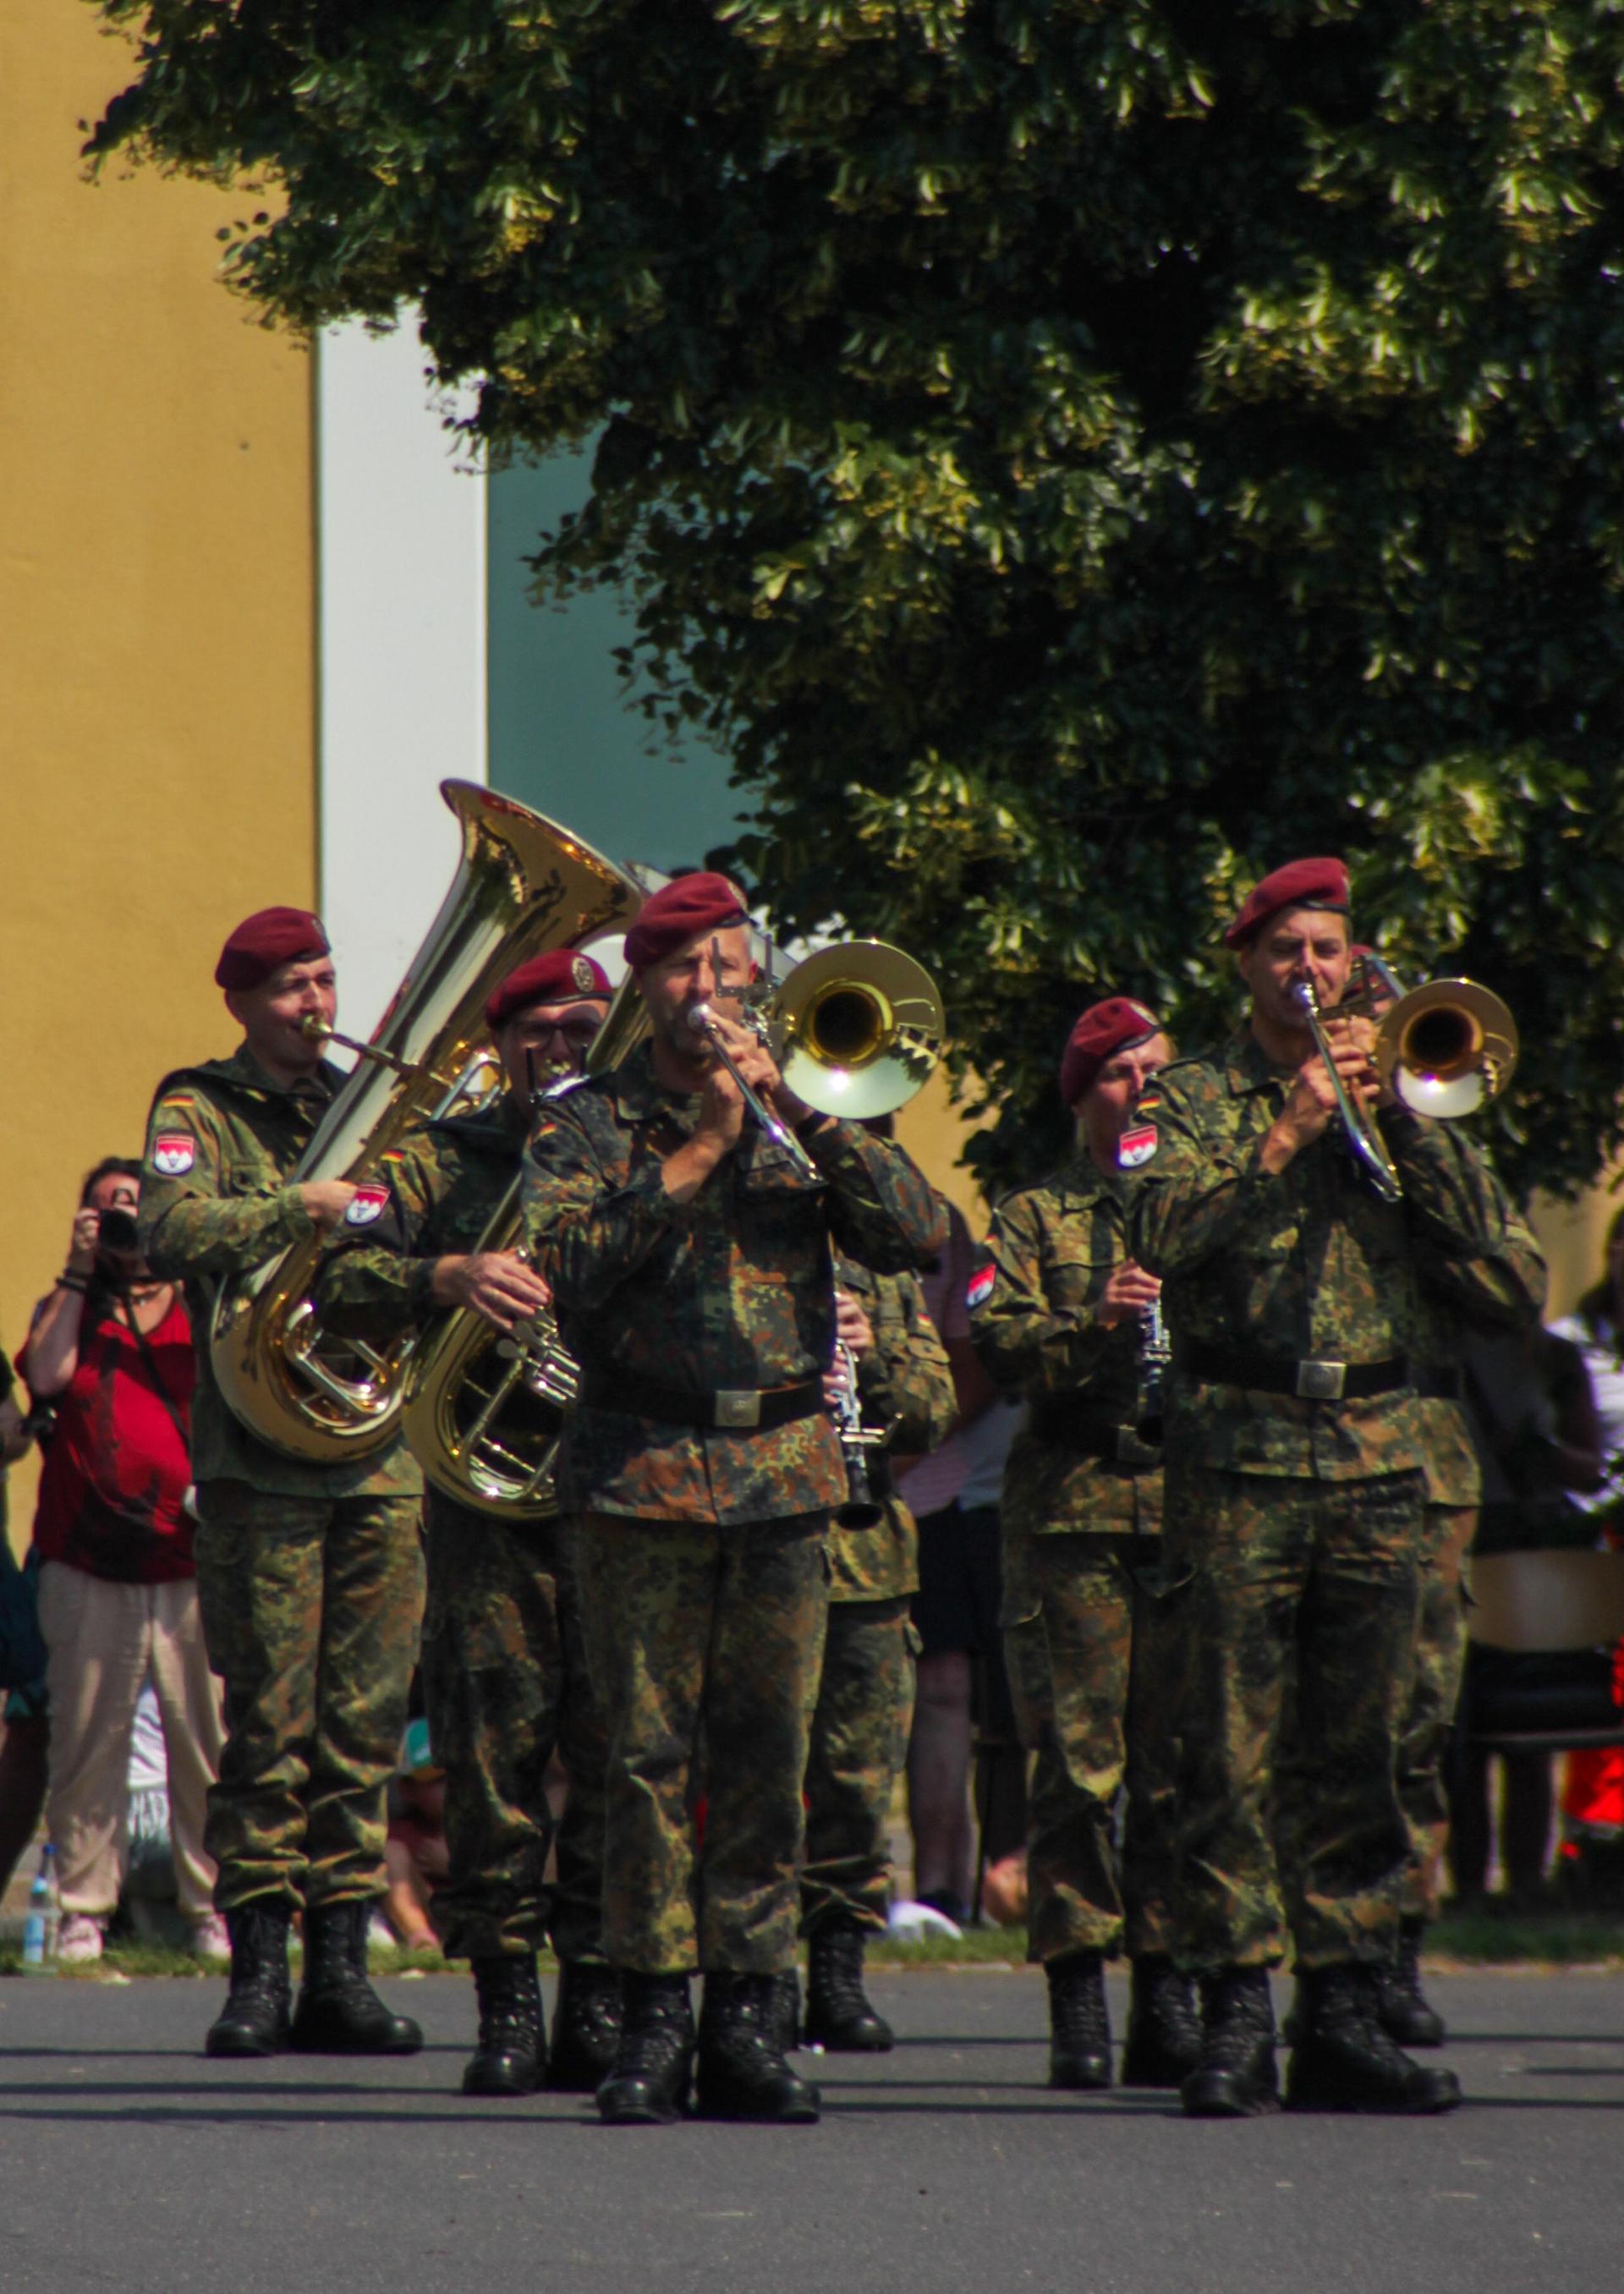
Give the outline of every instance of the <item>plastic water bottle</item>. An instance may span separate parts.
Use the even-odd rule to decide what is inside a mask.
[[[61,1909],[53,1843],[47,1842],[42,1849],[39,1868],[31,1885],[24,1925],[22,1958],[24,1973],[37,1974],[55,1972]]]

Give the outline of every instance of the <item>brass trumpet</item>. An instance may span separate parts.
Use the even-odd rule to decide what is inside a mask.
[[[928,972],[904,952],[879,940],[856,940],[822,949],[793,967],[781,985],[744,991],[740,1017],[770,1048],[786,1087],[808,1106],[825,1113],[859,1121],[893,1112],[914,1095],[935,1069],[943,1025],[941,1000]],[[769,1137],[808,1179],[817,1175],[816,1165],[782,1119],[745,1082],[717,1031],[710,1005],[702,1003],[688,1013],[689,1024],[709,1040],[743,1094],[746,1106]]]
[[[1514,1019],[1502,999],[1475,982],[1461,978],[1437,978],[1404,993],[1391,969],[1373,950],[1361,950],[1355,959],[1360,983],[1330,1014],[1322,1012],[1311,980],[1298,983],[1295,992],[1331,1078],[1348,1143],[1384,1200],[1397,1201],[1403,1185],[1375,1120],[1350,1094],[1336,1073],[1324,1027],[1326,1017],[1369,1016],[1378,999],[1392,998],[1378,1023],[1373,1057],[1381,1082],[1409,1112],[1433,1119],[1455,1120],[1476,1112],[1506,1091],[1517,1063],[1520,1045]]]

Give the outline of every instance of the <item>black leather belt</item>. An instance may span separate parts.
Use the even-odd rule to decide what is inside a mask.
[[[1371,1363],[1351,1363],[1338,1360],[1285,1357],[1244,1347],[1220,1346],[1190,1340],[1179,1347],[1175,1359],[1175,1371],[1199,1380],[1318,1401],[1336,1402],[1368,1398],[1416,1385],[1416,1377],[1405,1357]]]
[[[793,1386],[767,1389],[719,1389],[709,1392],[677,1387],[624,1373],[590,1371],[584,1379],[580,1400],[584,1406],[661,1421],[721,1430],[766,1430],[817,1414],[825,1408],[821,1378],[814,1378]]]
[[[1160,1451],[1132,1425],[1124,1424],[1112,1413],[1068,1403],[1064,1396],[1049,1396],[1033,1406],[1029,1429],[1038,1438],[1082,1456],[1139,1466],[1160,1465]]]
[[[1464,1372],[1459,1365],[1412,1365],[1412,1381],[1418,1395],[1425,1398],[1448,1399],[1460,1403],[1465,1397]]]

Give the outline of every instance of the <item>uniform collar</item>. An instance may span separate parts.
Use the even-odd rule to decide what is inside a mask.
[[[326,1107],[345,1078],[341,1070],[324,1059],[313,1075],[289,1088],[272,1079],[252,1057],[245,1041],[224,1061],[207,1062],[187,1072],[223,1084],[244,1094],[262,1100],[288,1102],[296,1105]]]
[[[645,1042],[607,1076],[608,1087],[623,1119],[632,1122],[646,1121],[661,1115],[670,1116],[686,1124],[696,1122],[701,1094],[676,1093],[661,1083],[654,1070],[652,1046]]]
[[[1229,1090],[1233,1096],[1246,1095],[1284,1082],[1291,1071],[1274,1066],[1248,1027],[1233,1035],[1225,1047],[1224,1064]]]
[[[1102,1199],[1118,1200],[1122,1195],[1122,1183],[1119,1175],[1100,1172],[1085,1145],[1080,1145],[1068,1164],[1058,1175],[1059,1190],[1086,1207]]]

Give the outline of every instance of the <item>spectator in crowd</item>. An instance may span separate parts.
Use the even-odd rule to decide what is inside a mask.
[[[202,1957],[223,1957],[226,1940],[210,1903],[215,1870],[201,1844],[207,1789],[216,1774],[222,1738],[218,1688],[207,1664],[194,1581],[188,1423],[193,1374],[191,1328],[178,1289],[153,1278],[140,1257],[134,1225],[142,1167],[135,1160],[107,1158],[85,1179],[62,1274],[36,1312],[21,1367],[35,1399],[53,1403],[56,1421],[45,1455],[34,1528],[51,1717],[47,1817],[58,1853],[63,1915],[59,1952],[66,1962],[97,1960],[118,1891],[126,1823],[131,1730],[141,1688],[150,1674],[158,1696],[166,1747],[178,1902]]]
[[[1474,1551],[1479,1554],[1588,1544],[1594,1535],[1579,1495],[1595,1492],[1601,1474],[1602,1438],[1582,1352],[1573,1343],[1536,1326],[1522,1332],[1474,1335],[1467,1343],[1465,1357],[1469,1409],[1482,1467],[1482,1500]],[[1544,1884],[1553,1814],[1552,1756],[1545,1752],[1504,1753],[1498,1849],[1508,1897],[1520,1908],[1539,1902]],[[1487,1893],[1493,1843],[1490,1759],[1464,1731],[1449,1764],[1448,1859],[1457,1898],[1470,1901]],[[1483,1646],[1469,1646],[1462,1693],[1462,1713],[1469,1716],[1474,1695],[1491,1692],[1495,1677],[1518,1658]]]
[[[1603,1278],[1583,1295],[1574,1314],[1553,1324],[1554,1334],[1577,1346],[1587,1370],[1599,1422],[1603,1471],[1596,1486],[1579,1495],[1596,1542],[1624,1547],[1624,1209],[1611,1223],[1606,1241]],[[1568,1755],[1562,1797],[1563,1877],[1615,1901],[1624,1901],[1624,1748],[1577,1751]],[[1614,1697],[1624,1706],[1624,1642],[1620,1643],[1614,1660]]]
[[[0,1351],[0,1896],[4,1893],[17,1862],[34,1835],[45,1790],[47,1728],[40,1647],[37,1632],[35,1566],[17,1567],[7,1535],[6,1468],[25,1454],[33,1437],[25,1395],[4,1354]]]
[[[1024,1761],[1019,1745],[1002,1644],[999,1500],[1004,1461],[1022,1406],[1001,1401],[971,1348],[966,1293],[974,1262],[974,1245],[962,1215],[949,1203],[949,1241],[937,1266],[922,1276],[928,1309],[946,1349],[958,1401],[958,1422],[946,1443],[898,1476],[900,1489],[919,1525],[919,1587],[912,1614],[920,1638],[915,1710],[907,1760],[908,1809],[914,1849],[914,1899],[962,1926],[975,1914],[975,1851],[969,1789],[976,1730],[987,1749],[981,1780],[984,1859],[993,1865],[1021,1849],[1025,1834]]]
[[[439,1940],[429,1914],[434,1891],[448,1880],[450,1866],[445,1828],[445,1771],[433,1758],[427,1720],[420,1715],[408,1722],[400,1765],[388,1787],[385,1857],[388,1885],[381,1911],[396,1941],[408,1950],[438,1951]]]

